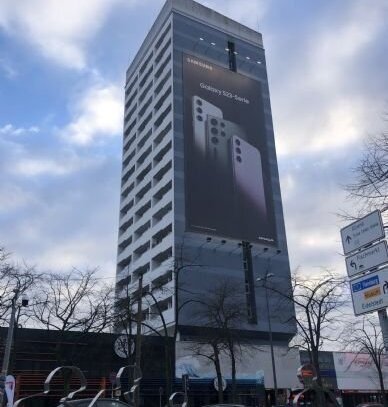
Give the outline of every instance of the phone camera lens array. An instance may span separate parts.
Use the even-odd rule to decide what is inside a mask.
[[[203,111],[201,107],[199,106],[202,106],[202,101],[200,99],[196,99],[197,108],[196,109],[197,113],[199,113],[196,117],[198,121],[203,121],[203,118],[201,114],[203,113]]]
[[[241,148],[239,147],[241,144],[240,140],[236,139],[235,142],[235,143],[237,147],[235,149],[236,154],[239,154],[236,157],[237,162],[241,163],[242,161],[242,159],[240,155],[241,153]]]
[[[210,123],[212,127],[210,129],[211,134],[214,136],[222,135],[220,136],[225,137],[226,137],[226,135],[225,131],[221,130],[221,132],[218,126],[225,127],[225,123],[221,121],[220,122],[215,118],[214,117],[210,119]],[[218,139],[216,140],[215,141],[216,137],[212,137],[212,141],[215,145],[216,144],[220,141]]]

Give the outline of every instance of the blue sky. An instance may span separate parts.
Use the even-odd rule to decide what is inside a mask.
[[[64,3],[53,0],[1,0],[0,5],[0,243],[16,256],[44,269],[65,270],[73,266],[100,266],[102,275],[113,276],[115,270],[121,161],[123,90],[125,71],[162,5],[162,0],[68,0]],[[339,210],[352,208],[346,200],[340,185],[351,181],[351,171],[362,151],[362,140],[369,133],[381,131],[385,126],[381,116],[388,108],[388,3],[384,0],[292,0],[284,1],[262,0],[209,0],[200,2],[236,20],[262,32],[265,45],[286,226],[292,268],[299,266],[309,274],[322,266],[344,271],[338,230],[342,225],[336,214]]]

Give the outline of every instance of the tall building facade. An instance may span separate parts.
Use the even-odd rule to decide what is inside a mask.
[[[270,284],[280,293],[290,289],[290,273],[276,156],[264,49],[261,34],[191,0],[167,0],[164,6],[128,69],[126,74],[122,177],[117,266],[117,297],[124,297],[137,291],[141,275],[143,287],[142,319],[156,330],[162,327],[161,314],[168,328],[172,330],[178,321],[180,337],[185,338],[200,336],[205,324],[193,298],[207,298],[222,281],[243,292],[243,306],[246,317],[239,321],[237,329],[248,338],[265,339],[268,334],[268,318],[265,290],[256,280],[271,276]],[[268,296],[274,340],[286,342],[295,334],[294,306],[271,291]]]

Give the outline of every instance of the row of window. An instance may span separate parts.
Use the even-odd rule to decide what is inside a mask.
[[[120,260],[118,264],[118,273],[128,270],[131,265],[137,263],[151,250],[158,247],[172,232],[172,222],[165,222],[158,227],[159,222],[168,217],[172,210],[171,192],[172,188],[172,176],[166,176],[172,170],[172,158],[166,162],[165,157],[172,152],[172,122],[170,118],[172,110],[171,66],[172,62],[171,43],[171,25],[168,24],[145,57],[136,74],[127,82],[125,94],[125,109],[122,186],[119,239],[119,254],[131,247],[135,248],[130,255]],[[156,269],[170,261],[172,257],[172,247],[169,243],[162,252],[158,252],[120,281],[118,285],[123,287],[136,282],[140,275]],[[170,271],[170,276],[158,276],[153,285],[158,287],[166,284],[172,279]],[[164,299],[159,303],[162,309],[172,307],[172,300]],[[143,312],[142,318],[150,318],[154,310],[151,306],[148,310]],[[145,234],[154,228],[152,235],[144,242]],[[166,195],[171,195],[168,200],[164,199]],[[152,190],[152,197],[148,194]]]
[[[151,261],[147,261],[139,266],[131,272],[131,284],[135,283],[138,279],[140,275],[143,275],[147,273],[151,270],[155,270],[161,267],[164,267],[168,270],[170,270],[172,266],[172,248],[170,245],[168,248],[156,254],[152,257]],[[122,260],[118,265],[118,274],[125,272],[129,269],[133,261],[132,261],[134,257],[130,256]],[[123,275],[123,279],[127,277],[127,275]],[[138,259],[142,256],[140,256],[136,259]]]
[[[170,180],[164,187],[157,191],[158,197],[154,197],[149,200],[136,211],[134,215],[130,217],[120,226],[119,233],[119,254],[138,241],[147,230],[151,228],[155,228],[172,212],[172,204],[170,197],[166,203],[163,203],[161,207],[157,207],[153,215],[136,229],[134,231],[134,226],[139,220],[144,218],[144,216],[151,208],[151,201],[154,200],[154,205],[163,199],[163,197],[172,189],[172,184]],[[162,236],[155,236],[155,241],[151,244],[154,248],[160,237],[165,237],[164,233]],[[170,233],[173,232],[171,228]]]
[[[149,300],[149,308],[142,310],[141,317],[141,321],[144,322],[148,321],[152,322],[154,320],[160,319],[160,313],[172,309],[173,305],[172,296],[159,301],[157,305],[153,303],[153,300]],[[143,326],[142,329],[144,334],[149,328]],[[135,313],[134,318],[136,320],[138,315]],[[147,300],[147,295],[145,295],[143,299]]]
[[[162,159],[171,151],[171,142],[165,146],[169,147],[164,150],[161,161],[158,161],[154,157],[154,167],[151,162],[142,170],[133,181],[133,178],[124,185],[122,194],[121,195],[121,205],[120,218],[124,218],[135,205],[141,205],[141,202],[146,194],[152,189],[154,190],[167,181],[172,178],[172,160],[171,158],[163,165]]]
[[[137,155],[135,150],[123,154],[123,164],[122,185],[124,185],[135,171],[139,169],[146,160],[152,153],[157,151],[159,147],[168,135],[171,137],[170,131],[172,127],[171,121],[165,122],[168,115],[172,109],[171,104],[169,104],[154,123],[154,133],[151,128],[140,139],[137,146]],[[157,134],[153,139],[152,138],[152,134]],[[160,154],[159,152],[156,161],[160,161],[158,158]],[[152,139],[152,143],[148,142]]]
[[[147,96],[155,81],[155,88],[160,77],[171,60],[171,37],[163,41],[163,48],[156,53],[156,47],[154,52],[152,49],[141,67],[138,73],[135,74],[126,88],[125,95],[125,107],[126,111],[125,118],[125,125],[130,119],[130,113],[133,109],[133,104],[138,100],[141,104]],[[155,54],[155,60],[152,59]],[[139,110],[142,108],[139,104]],[[166,32],[166,35],[170,32]]]
[[[156,102],[152,107],[153,96],[151,94],[138,113],[136,118],[136,105],[132,108],[130,117],[125,125],[123,149],[124,154],[130,149],[135,142],[136,138],[140,139],[143,137],[141,133],[148,127],[153,117],[157,116],[159,112],[162,108],[166,101],[170,96],[172,92],[171,77],[171,70],[169,70],[155,89],[154,94]],[[154,121],[156,122],[154,129],[156,132],[158,125],[158,120],[160,120],[160,116]]]

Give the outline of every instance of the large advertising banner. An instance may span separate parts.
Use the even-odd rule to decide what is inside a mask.
[[[338,389],[343,390],[371,390],[375,391],[380,389],[378,374],[370,355],[366,354],[352,353],[333,352],[334,362],[336,373]],[[383,366],[384,382],[385,386],[388,386],[388,356],[383,356]]]
[[[176,342],[176,365],[175,374],[178,379],[187,374],[192,381],[199,380],[213,380],[216,376],[216,372],[213,363],[206,357],[195,354],[195,350],[199,348],[202,355],[211,355],[211,349],[209,345],[203,344],[203,347],[198,348],[198,344],[194,344],[190,342]],[[236,376],[238,380],[249,380],[264,384],[266,388],[273,388],[274,384],[273,381],[272,366],[270,350],[268,346],[262,346],[256,349],[249,346],[242,346],[241,357],[237,358],[236,363]],[[297,375],[297,371],[300,364],[299,352],[295,349],[290,350],[289,348],[274,346],[274,354],[277,371],[277,383],[280,388],[292,388],[300,385]],[[225,354],[221,352],[220,357],[221,373],[226,380],[231,380],[231,371],[230,358]]]
[[[183,54],[185,162],[186,206],[186,228],[191,231],[269,245],[276,245],[276,231],[266,138],[261,83],[245,76],[190,55]]]

